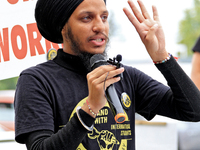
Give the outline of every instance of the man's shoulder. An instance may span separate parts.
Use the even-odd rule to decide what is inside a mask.
[[[55,63],[51,60],[49,61],[38,64],[35,66],[30,67],[26,69],[21,72],[21,76],[23,74],[33,74],[31,75],[38,74],[45,74],[49,72],[53,72],[51,71],[54,70],[54,72],[57,67],[57,64]]]
[[[124,67],[126,72],[130,74],[139,74],[143,72],[133,66],[129,65],[123,65],[123,67]]]

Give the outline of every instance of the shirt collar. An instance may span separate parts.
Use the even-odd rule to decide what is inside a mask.
[[[67,53],[62,50],[64,49],[58,49],[57,54],[57,55],[53,60],[54,62],[63,67],[72,71],[82,74],[87,74],[89,72],[87,68],[84,66],[83,62],[80,58],[80,57],[73,55]]]

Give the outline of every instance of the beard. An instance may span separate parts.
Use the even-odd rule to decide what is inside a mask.
[[[73,52],[80,58],[83,64],[89,73],[91,71],[90,60],[90,59],[94,54],[87,52],[84,51],[81,47],[82,44],[80,40],[75,38],[73,34],[70,26],[68,24],[68,30],[66,34],[65,33],[65,38],[67,39],[70,44],[70,47]],[[109,44],[109,39],[106,35],[102,33],[107,39],[107,41],[105,49],[103,53],[101,54],[106,58],[107,56],[107,48]]]

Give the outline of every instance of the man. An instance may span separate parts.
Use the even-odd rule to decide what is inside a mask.
[[[198,38],[192,50],[193,50],[194,54],[193,52],[192,64],[191,77],[191,78],[198,88],[199,90],[200,88],[200,38]]]
[[[28,149],[33,150],[71,149],[69,150],[79,149],[83,150],[88,149],[100,149],[102,150],[121,149],[135,150],[134,128],[135,122],[135,112],[137,112],[149,120],[157,114],[166,116],[180,120],[189,121],[200,121],[200,94],[197,88],[179,66],[173,57],[166,51],[163,31],[159,21],[157,9],[153,6],[153,13],[154,19],[151,19],[142,2],[138,1],[142,14],[141,14],[132,1],[128,2],[135,16],[125,8],[124,11],[130,21],[135,27],[150,56],[167,80],[170,87],[165,86],[138,70],[125,65],[117,70],[115,66],[109,65],[103,65],[91,71],[89,61],[92,55],[97,54],[105,54],[106,43],[108,42],[108,34],[109,28],[107,19],[108,13],[104,0],[38,0],[35,13],[37,25],[42,35],[47,39],[53,42],[59,43],[63,42],[63,49],[59,49],[55,59],[25,70],[21,74],[17,86],[15,98],[16,122],[16,141],[20,143],[25,143]],[[121,97],[126,119],[122,124],[116,124],[104,94],[107,87],[114,83],[119,98]],[[115,75],[123,73],[123,81]]]

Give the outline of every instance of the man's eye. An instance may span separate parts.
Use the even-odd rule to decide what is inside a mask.
[[[106,21],[108,17],[109,16],[104,15],[106,16],[102,16],[102,20]]]
[[[86,21],[90,19],[90,17],[88,16],[84,17],[83,16],[82,20]]]

